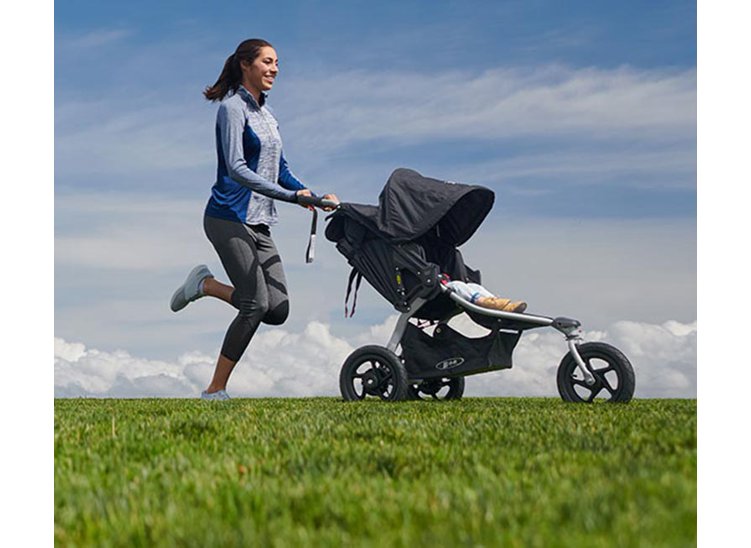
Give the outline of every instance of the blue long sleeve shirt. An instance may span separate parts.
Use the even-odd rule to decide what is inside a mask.
[[[265,224],[270,226],[277,223],[278,217],[274,200],[296,202],[296,191],[306,188],[291,171],[284,157],[277,121],[269,107],[262,100],[260,105],[244,87],[240,87],[237,92],[225,98],[219,105],[215,129],[218,164],[216,181],[212,188],[211,195],[205,210],[206,215],[249,224]]]

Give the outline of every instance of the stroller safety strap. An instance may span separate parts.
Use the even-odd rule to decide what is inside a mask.
[[[315,251],[315,243],[317,228],[318,213],[317,209],[312,209],[312,219],[308,243],[306,251],[306,263],[311,263],[314,261]]]
[[[355,268],[353,268],[349,276],[348,285],[346,294],[345,299],[345,318],[354,316],[356,305],[357,295],[361,282],[362,278],[362,274]],[[352,310],[349,314],[348,308],[348,304],[352,288],[353,281],[355,281],[355,288],[353,297]]]

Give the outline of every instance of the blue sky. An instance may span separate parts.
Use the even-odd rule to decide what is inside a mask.
[[[66,104],[80,105],[94,116],[94,109],[147,110],[150,104],[157,108],[169,96],[174,97],[174,116],[210,120],[214,110],[196,94],[216,76],[225,57],[244,36],[264,36],[276,45],[282,61],[282,77],[272,97],[284,126],[302,110],[297,96],[306,95],[305,108],[316,109],[332,95],[328,84],[340,86],[350,76],[369,77],[385,74],[384,86],[397,85],[408,74],[428,80],[433,74],[455,73],[455,84],[442,96],[440,84],[430,91],[433,101],[442,98],[450,109],[451,93],[467,94],[462,100],[472,105],[472,86],[462,91],[461,79],[476,82],[493,69],[514,70],[520,85],[543,66],[572,72],[594,70],[607,78],[622,70],[634,71],[636,79],[688,73],[696,67],[695,7],[691,2],[645,3],[591,2],[538,2],[422,2],[410,3],[332,2],[228,3],[209,7],[200,2],[138,3],[71,2],[59,7],[56,14],[56,123],[59,136],[87,117]],[[607,173],[607,188],[588,188],[588,207],[570,197],[569,185],[603,181],[602,171],[591,177],[575,173],[502,175],[513,189],[544,190],[544,202],[536,195],[534,203],[520,192],[510,192],[502,202],[515,212],[570,215],[689,216],[695,214],[694,167],[685,156],[695,154],[694,133],[664,135],[642,140],[637,127],[622,135],[618,123],[591,129],[596,135],[564,128],[533,132],[515,131],[481,135],[441,133],[397,143],[387,134],[316,152],[325,155],[326,169],[306,162],[306,145],[293,130],[284,132],[289,156],[296,160],[296,167],[317,187],[319,180],[333,177],[331,166],[382,165],[378,180],[394,166],[419,164],[443,173],[457,166],[456,156],[465,164],[526,155],[536,161],[555,156],[588,162],[595,155],[619,155],[638,164],[651,160],[656,138],[663,150],[685,155],[675,164],[651,170],[622,169]],[[183,181],[207,175],[181,163],[170,165],[156,190],[152,181],[127,179],[128,189],[137,184],[171,195],[188,189]],[[101,186],[101,177],[66,177],[66,154],[58,152],[57,191]],[[198,140],[198,127],[179,125],[176,140]],[[71,171],[86,170],[87,156],[76,154]],[[314,83],[316,90],[293,86],[299,79]],[[108,173],[107,177],[118,190],[121,173]],[[611,195],[619,202],[616,211],[608,207]],[[357,97],[347,96],[347,106],[357,102]],[[384,98],[398,101],[398,94]]]
[[[58,394],[190,395],[208,374],[232,312],[219,303],[200,301],[176,316],[166,307],[170,294],[193,264],[205,262],[223,279],[223,271],[201,230],[201,215],[215,172],[213,126],[216,106],[202,100],[201,90],[215,80],[227,55],[246,37],[262,36],[276,45],[282,70],[269,99],[279,118],[287,156],[295,172],[316,191],[335,192],[344,200],[373,204],[384,182],[395,167],[410,167],[430,176],[485,185],[496,191],[496,207],[475,238],[462,249],[469,264],[482,270],[489,289],[528,300],[532,312],[579,317],[595,338],[618,339],[633,349],[647,375],[654,356],[669,348],[689,348],[680,360],[657,371],[653,385],[641,384],[642,395],[690,395],[695,393],[696,275],[696,8],[693,2],[226,2],[210,6],[203,2],[66,2],[55,7],[55,286],[56,390]],[[341,355],[387,330],[394,310],[371,290],[363,288],[355,319],[342,319],[347,263],[327,242],[320,240],[316,264],[303,264],[308,215],[297,207],[280,205],[281,224],[273,231],[284,260],[293,301],[291,318],[282,330],[262,330],[242,368],[248,382],[238,381],[240,395],[304,395],[303,389],[262,360],[293,340],[326,362],[317,390],[328,394]],[[518,350],[541,371],[562,357],[564,345],[544,338]],[[504,373],[510,384],[491,393],[548,393],[550,385],[516,370]],[[289,371],[310,371],[302,355],[290,352]],[[92,362],[105,359],[112,372],[105,380]],[[136,361],[144,374],[131,378],[123,372]],[[253,374],[267,379],[264,390],[254,388]]]

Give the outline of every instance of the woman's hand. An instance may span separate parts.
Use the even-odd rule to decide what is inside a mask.
[[[334,194],[325,194],[323,198],[334,202],[339,205],[340,201],[336,195]],[[336,208],[331,207],[328,207],[324,208],[324,211],[332,211]]]
[[[307,205],[312,202],[316,204],[316,206],[328,212],[334,211],[340,202],[337,196],[333,194],[326,194],[321,198],[317,198],[314,200],[302,200],[302,202],[308,202],[307,204],[303,203],[300,203],[302,197],[307,197],[312,198],[313,196],[312,192],[307,189],[301,189],[296,192],[297,201],[301,206],[310,210],[314,209],[314,205]],[[326,200],[335,204],[334,206],[328,206],[322,207],[321,200]]]
[[[312,192],[308,189],[301,189],[296,192],[296,196],[311,196]],[[302,207],[309,210],[313,210],[314,208],[313,206],[300,204],[301,206]]]

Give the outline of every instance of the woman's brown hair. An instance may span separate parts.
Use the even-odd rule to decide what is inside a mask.
[[[242,72],[240,66],[240,62],[244,60],[252,62],[260,55],[260,50],[264,47],[273,47],[270,43],[262,39],[249,39],[240,43],[234,53],[227,58],[221,73],[217,81],[211,86],[206,87],[203,93],[206,99],[210,101],[220,101],[231,91],[235,93],[241,84],[242,78]]]

